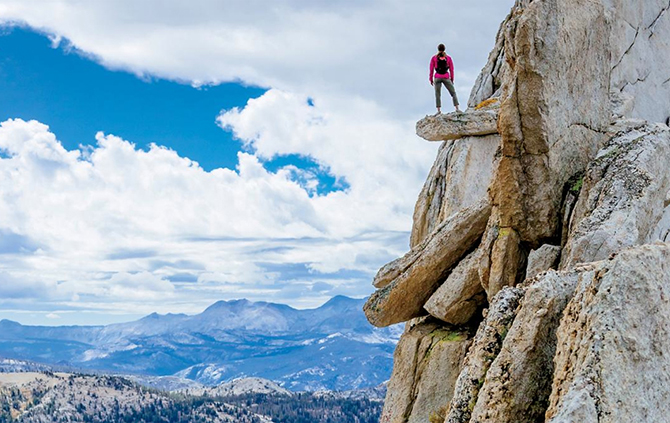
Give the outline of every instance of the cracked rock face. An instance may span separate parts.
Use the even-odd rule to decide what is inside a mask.
[[[494,48],[471,93],[466,114],[425,118],[417,124],[417,132],[429,140],[459,139],[444,141],[416,204],[410,252],[381,268],[373,283],[379,289],[364,306],[371,323],[381,326],[412,319],[398,347],[382,422],[579,422],[669,421],[670,379],[668,356],[670,318],[670,245],[654,242],[670,240],[670,128],[663,123],[670,114],[670,0],[518,0],[498,31]]]
[[[503,342],[516,315],[519,303],[524,294],[524,290],[517,288],[505,288],[494,298],[485,318],[477,332],[455,385],[453,397],[444,423],[458,423],[470,421],[471,415],[486,375],[493,361],[500,352]]]
[[[670,154],[670,129],[663,125],[645,125],[626,128],[613,137],[588,168],[584,177],[580,195],[572,219],[570,234],[563,256],[561,267],[566,268],[578,263],[605,259],[611,254],[627,247],[666,239],[670,228],[670,205],[666,204],[670,187],[670,173],[668,169]]]
[[[491,182],[496,154],[501,139],[496,135],[482,137],[469,137],[458,140],[443,143],[439,150],[438,155],[416,203],[414,214],[414,221],[410,241],[410,247],[414,247],[423,241],[435,228],[438,224],[450,216],[487,198],[487,190]]]
[[[423,423],[428,422],[431,416],[436,416],[443,412],[442,408],[448,403],[453,393],[453,388],[470,341],[467,331],[429,320],[422,319],[418,321],[410,323],[396,349],[394,356],[394,367],[380,423],[397,423],[410,422]]]
[[[670,49],[670,0],[648,0],[636,2],[621,0],[610,0],[605,2],[612,27],[610,43],[612,47],[611,68],[611,91],[625,94],[632,99],[630,112],[624,117],[645,119],[654,122],[663,122],[670,114],[670,102],[658,100],[670,98],[670,57],[667,53]]]
[[[546,421],[554,423],[664,422],[669,421],[670,385],[670,317],[670,245],[659,243],[634,248],[620,253],[612,260],[598,263],[579,283],[572,299],[566,309],[557,333],[557,350],[554,360],[555,366],[549,407],[546,413]]]

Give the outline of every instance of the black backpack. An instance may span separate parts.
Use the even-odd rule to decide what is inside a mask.
[[[448,70],[448,64],[446,56],[446,54],[443,60],[438,56],[437,55],[437,60],[436,73],[442,75],[443,75],[447,74]]]

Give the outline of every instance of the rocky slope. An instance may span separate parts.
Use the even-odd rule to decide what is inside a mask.
[[[475,85],[465,113],[426,117],[417,124],[417,133],[427,141],[444,141],[416,205],[409,253],[381,268],[375,279],[376,292],[363,307],[370,322],[379,326],[408,322],[395,354],[395,365],[381,422],[575,422],[670,421],[667,347],[670,322],[670,244],[670,136],[670,3],[666,0],[518,0],[499,29],[494,48]]]
[[[271,382],[257,379],[242,379],[220,387],[198,392],[177,392],[169,393],[139,385],[123,377],[50,372],[41,372],[0,373],[0,422],[48,423],[55,422],[85,422],[108,423],[128,422],[139,423],[159,422],[182,423],[190,422],[211,423],[217,422],[254,423],[287,422],[304,423],[370,423],[377,422],[381,412],[383,400],[380,394],[385,391],[383,386],[364,391],[334,393],[328,392],[290,394]]]
[[[213,397],[224,397],[246,395],[252,394],[275,395],[279,395],[292,396],[293,392],[286,390],[274,382],[266,379],[258,378],[239,378],[231,381],[222,383],[215,387],[208,388],[204,387],[201,389],[190,387],[180,391],[185,393],[192,394],[205,395]]]
[[[111,376],[99,376],[48,372],[46,373],[8,373],[0,374],[0,422],[23,422],[38,423],[74,421],[79,422],[109,422],[130,421],[138,423],[160,421],[183,422],[216,422],[265,423],[273,421],[266,416],[256,414],[241,407],[221,402],[172,397],[156,391],[149,390],[122,378]]]

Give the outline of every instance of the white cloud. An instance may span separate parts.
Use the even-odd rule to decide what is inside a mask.
[[[259,0],[195,0],[191,2],[150,0],[145,1],[123,0],[85,2],[74,0],[53,0],[46,2],[28,2],[21,0],[3,0],[0,10],[0,21],[21,22],[54,35],[52,39],[68,38],[79,51],[92,55],[107,66],[173,79],[203,83],[240,80],[244,82],[291,92],[308,93],[316,98],[337,97],[348,99],[352,96],[369,99],[401,116],[420,113],[432,105],[432,94],[428,81],[428,60],[439,42],[445,43],[457,66],[457,86],[464,97],[483,64],[493,43],[493,35],[514,0],[485,0],[474,2],[435,0],[412,2],[395,0],[340,1],[336,2],[291,0],[279,2]]]
[[[26,299],[34,299],[36,298],[46,300],[52,299],[57,289],[56,283],[47,283],[40,279],[35,279],[36,275],[26,272],[11,273],[0,269],[0,304],[6,301],[22,301]]]
[[[186,293],[185,299],[202,300],[212,293],[267,299],[269,293],[289,292],[285,266],[301,262],[302,272],[292,283],[307,283],[306,279],[336,279],[331,284],[337,288],[350,281],[333,274],[344,270],[369,274],[386,259],[403,251],[406,235],[398,236],[411,212],[407,202],[397,200],[391,183],[382,183],[372,191],[352,173],[355,182],[347,192],[335,192],[325,195],[310,195],[293,177],[293,169],[268,172],[254,155],[240,152],[238,170],[218,169],[207,173],[193,162],[165,148],[153,146],[146,152],[115,136],[97,134],[97,144],[85,153],[65,150],[45,124],[17,119],[0,123],[0,148],[8,156],[0,159],[0,218],[4,234],[31,240],[41,248],[14,253],[12,262],[0,262],[0,271],[12,272],[19,269],[24,275],[0,284],[0,291],[13,298],[36,295],[42,285],[28,285],[17,288],[16,280],[45,280],[46,291],[53,291],[49,300],[80,307],[95,301],[121,302],[120,307],[133,311],[138,302],[167,311],[176,294]],[[364,256],[367,251],[379,252],[372,260]],[[377,172],[375,178],[389,178],[386,172]],[[393,214],[387,211],[389,205],[399,208]],[[370,290],[366,279],[364,292]],[[241,113],[253,113],[253,108]]]
[[[341,236],[351,236],[365,230],[407,230],[415,198],[428,170],[427,166],[433,159],[437,145],[416,140],[413,135],[413,123],[408,121],[396,121],[386,118],[374,104],[360,100],[351,100],[346,110],[343,105],[328,106],[317,102],[315,106],[308,106],[306,97],[272,89],[259,98],[250,100],[243,110],[234,109],[221,114],[217,122],[253,147],[257,157],[268,158],[284,154],[300,154],[312,157],[336,175],[345,178],[351,187],[346,193],[337,193],[315,199],[313,205],[317,215],[334,223],[328,233]],[[403,196],[398,193],[407,193],[407,197]]]
[[[115,273],[112,277],[105,281],[105,294],[115,299],[126,300],[132,299],[133,300],[162,299],[173,296],[175,289],[174,285],[161,277],[146,271],[135,273],[121,272]]]
[[[24,238],[39,248],[0,264],[0,271],[19,273],[56,286],[63,305],[134,310],[193,311],[222,295],[266,299],[278,298],[294,304],[313,305],[331,293],[363,295],[371,291],[368,279],[381,263],[405,251],[414,203],[438,147],[414,136],[414,121],[433,110],[432,88],[428,85],[428,60],[438,42],[445,42],[456,63],[456,81],[462,104],[488,54],[497,28],[514,0],[489,0],[467,3],[452,1],[301,1],[269,2],[257,0],[136,1],[132,0],[27,2],[20,0],[3,0],[0,4],[0,22],[15,22],[45,31],[55,46],[67,39],[74,49],[111,68],[197,84],[238,81],[270,88],[263,96],[250,100],[244,108],[223,111],[217,123],[235,134],[249,149],[238,154],[238,168],[205,171],[188,159],[158,145],[142,152],[129,142],[103,132],[96,136],[97,145],[89,151],[66,151],[43,123],[6,120],[0,129],[0,147],[10,158],[0,158],[0,229]],[[289,166],[272,173],[263,168],[263,160],[286,154],[307,155],[349,186],[346,190],[317,195],[314,176],[304,169]],[[139,285],[143,298],[127,297],[135,285]]]

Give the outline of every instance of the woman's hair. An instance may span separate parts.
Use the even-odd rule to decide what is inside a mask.
[[[446,55],[445,50],[445,45],[443,44],[439,44],[438,47],[438,56],[440,57],[444,57]]]

